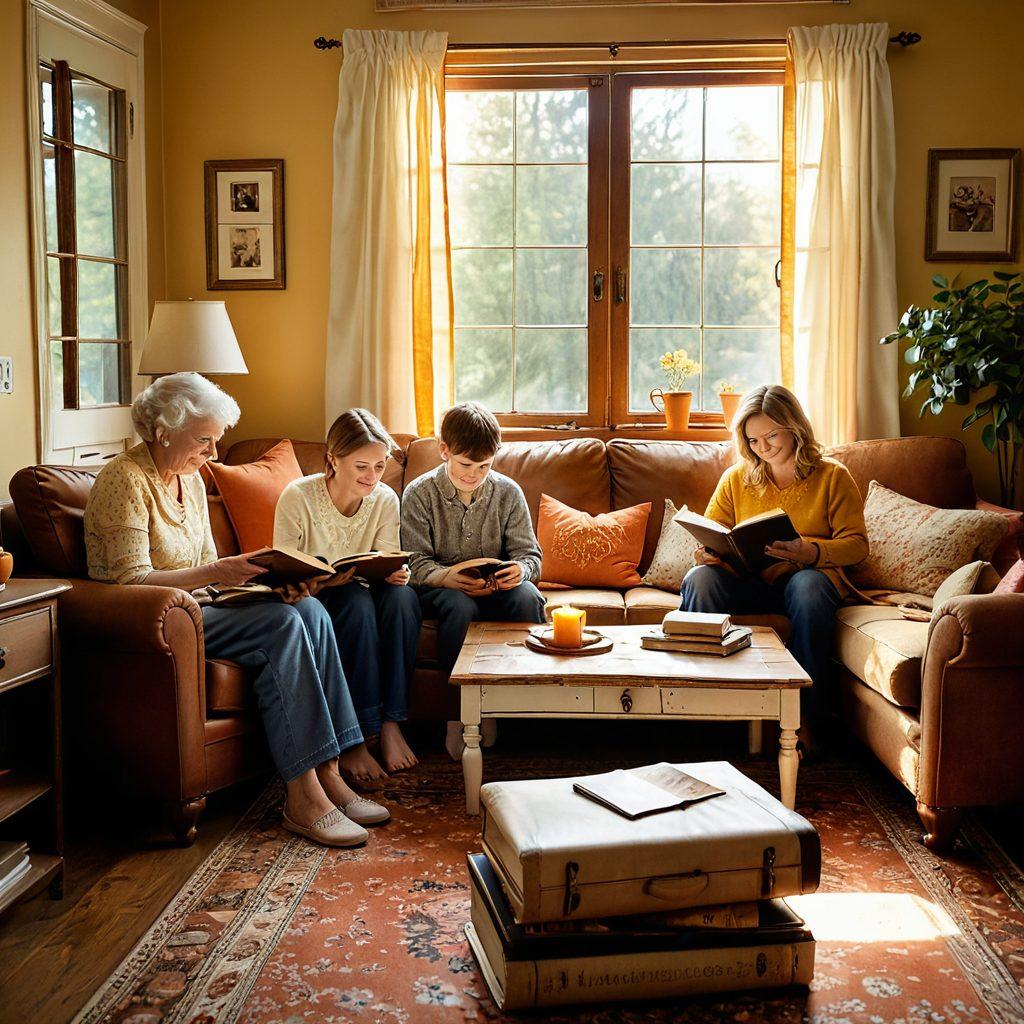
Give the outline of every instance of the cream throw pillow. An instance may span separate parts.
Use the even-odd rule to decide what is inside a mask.
[[[678,510],[670,499],[665,499],[664,519],[657,547],[649,567],[641,581],[646,585],[679,593],[684,576],[695,565],[694,552],[698,544],[695,538],[685,529],[673,521]]]
[[[859,588],[881,588],[932,596],[951,573],[975,560],[988,561],[1008,530],[1006,519],[1000,514],[974,510],[942,509],[914,501],[871,480],[864,511],[870,548],[868,557],[849,571],[852,579]]]
[[[992,592],[1001,580],[999,574],[989,562],[979,560],[970,563],[956,570],[939,586],[934,595],[932,605],[935,618],[942,604],[952,598],[974,594],[987,594]]]

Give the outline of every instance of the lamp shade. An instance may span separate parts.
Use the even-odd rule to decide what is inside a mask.
[[[224,301],[160,301],[155,302],[152,318],[138,369],[138,374],[159,375],[191,370],[203,374],[247,374],[248,370],[238,344]]]

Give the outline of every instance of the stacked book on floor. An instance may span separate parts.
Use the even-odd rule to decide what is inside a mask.
[[[643,636],[641,642],[642,648],[693,654],[703,654],[726,656],[750,646],[752,634],[751,628],[732,624],[729,614],[672,611],[665,616],[660,629],[653,630]]]
[[[29,848],[25,842],[0,841],[0,896],[19,881],[29,872],[30,868]]]
[[[718,791],[682,808],[632,819],[583,794],[608,776],[488,784],[482,790],[484,852],[468,855],[472,910],[465,933],[494,1001],[501,1010],[629,1000],[648,1000],[809,984],[813,975],[815,941],[801,918],[785,903],[784,896],[815,890],[820,872],[820,843],[812,826],[725,762],[632,769],[644,781],[658,780],[673,770]]]

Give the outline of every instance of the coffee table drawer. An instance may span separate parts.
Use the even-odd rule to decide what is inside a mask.
[[[631,687],[602,686],[594,688],[594,711],[600,714],[628,714],[641,715],[662,713],[661,693],[658,687],[633,686]]]
[[[749,717],[779,717],[780,709],[779,690],[746,690],[736,689],[727,691],[696,688],[661,688],[662,712],[668,715],[675,714],[701,716],[705,715],[719,717],[734,716],[738,718]]]
[[[591,713],[594,709],[593,687],[572,687],[553,685],[498,685],[481,687],[481,713],[510,713]]]

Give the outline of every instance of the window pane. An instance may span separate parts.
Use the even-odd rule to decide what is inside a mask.
[[[632,249],[631,254],[632,267],[630,289],[631,324],[643,325],[700,325],[700,250]]]
[[[513,92],[488,92],[449,90],[445,94],[446,114],[446,152],[449,163],[465,162],[504,163],[511,162],[513,155]]]
[[[59,341],[50,341],[49,345],[50,379],[50,394],[52,407],[57,410],[62,410],[64,406],[63,377],[63,343]]]
[[[667,160],[700,160],[702,155],[702,121],[703,115],[702,90],[698,88],[635,88],[632,93],[631,128],[631,159],[644,161]]]
[[[705,408],[719,410],[720,404],[711,387],[719,380],[724,379],[735,385],[738,393],[742,393],[756,386],[779,382],[781,377],[780,356],[780,339],[778,329],[736,329],[732,330],[706,329],[704,333],[704,378],[709,384],[705,392]]]
[[[763,87],[720,87],[707,89],[706,140],[706,160],[759,159],[777,160],[779,156],[780,112],[781,89],[776,86]]]
[[[512,325],[512,249],[497,249],[492,250],[455,250],[452,255],[453,289],[455,304],[455,323],[459,325]]]
[[[47,251],[53,252],[58,251],[56,164],[54,147],[44,144],[42,148],[43,166],[44,213],[46,244]]]
[[[588,94],[582,90],[542,90],[516,92],[516,161],[521,162],[586,162],[588,152]]]
[[[49,332],[52,336],[59,336],[63,334],[62,327],[62,312],[60,270],[60,260],[55,257],[47,257],[46,266]]]
[[[696,328],[678,330],[674,329],[642,329],[633,328],[630,334],[629,405],[631,412],[654,414],[657,410],[650,401],[649,394],[655,386],[668,390],[668,381],[659,364],[660,356],[683,348],[692,359],[700,361],[700,330]],[[698,407],[695,394],[699,392],[700,379],[699,375],[688,380],[685,387],[695,392],[694,408]]]
[[[512,328],[500,329],[458,329],[454,332],[455,402],[477,401],[493,412],[509,412],[512,407]]]
[[[78,260],[79,337],[84,338],[114,339],[119,337],[117,326],[117,295],[115,265]]]
[[[117,254],[115,250],[115,234],[113,176],[117,167],[112,160],[89,153],[75,151],[75,173],[77,248],[79,253],[100,256],[113,257]]]
[[[701,240],[701,185],[700,166],[692,164],[637,164],[632,167],[630,185],[631,211],[631,243],[636,244],[699,244]]]
[[[527,329],[517,328],[516,333],[515,365],[516,369],[515,411],[525,413],[562,412],[585,412],[587,405],[588,354],[586,329]]]
[[[41,66],[39,70],[40,80],[40,100],[42,132],[52,137],[54,133],[54,119],[52,73],[48,67]]]
[[[448,173],[449,202],[454,215],[450,218],[453,245],[511,245],[513,241],[513,167],[452,166]]]
[[[540,250],[518,249],[516,253],[515,313],[517,325],[585,325],[587,321],[587,255],[584,249],[558,249]]]
[[[119,356],[120,345],[115,344],[80,344],[78,349],[79,355],[79,407],[118,403],[120,391]]]
[[[587,241],[587,201],[588,191],[586,166],[523,166],[516,169],[516,242],[520,245],[585,245]]]
[[[774,267],[779,255],[777,249],[708,249],[705,253],[705,323],[717,325],[777,325],[779,318],[779,291],[774,282]]]
[[[778,244],[780,235],[780,189],[778,164],[707,164],[706,172],[705,240],[707,244]]]
[[[74,78],[71,85],[72,91],[73,125],[73,140],[76,145],[111,153],[116,153],[113,137],[113,128],[114,120],[112,114],[114,92],[111,89],[93,82]]]

